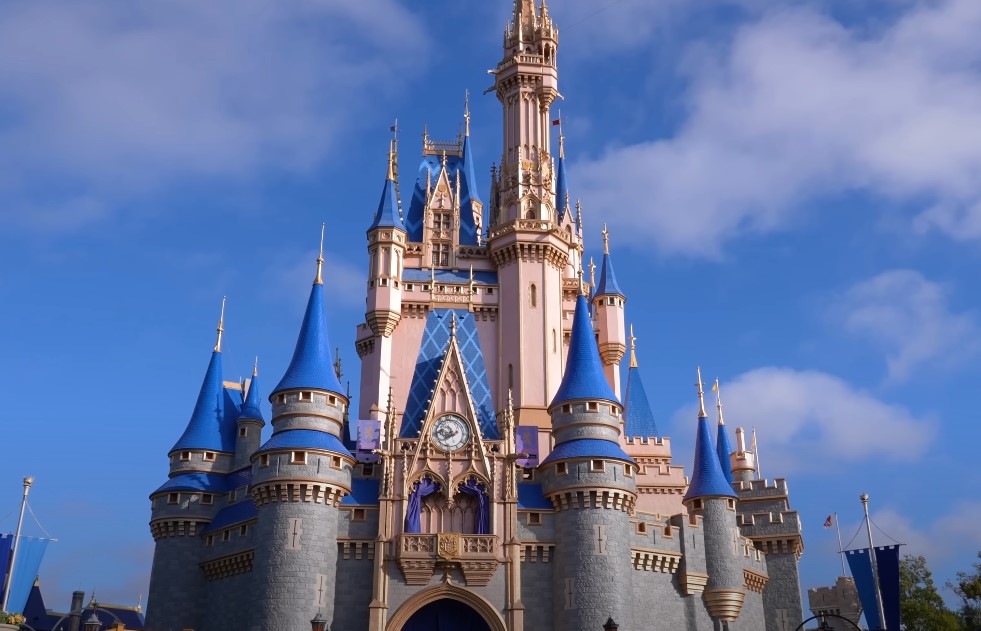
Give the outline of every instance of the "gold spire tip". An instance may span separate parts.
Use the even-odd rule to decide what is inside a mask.
[[[387,180],[394,182],[395,180],[396,162],[397,158],[396,153],[396,141],[392,140],[390,143],[388,155],[388,161]]]
[[[590,271],[590,286],[595,288],[596,284],[595,273],[596,267],[597,267],[592,257],[590,257],[589,269]]]
[[[221,352],[221,346],[223,330],[223,321],[226,302],[228,296],[223,296],[219,320],[217,328],[217,337],[216,344],[214,348],[214,352]]]
[[[607,228],[607,224],[605,222],[602,233],[604,245],[604,254],[609,256],[609,232]]]
[[[713,389],[716,393],[717,397],[718,423],[720,425],[724,425],[723,410],[721,400],[721,391],[719,385],[719,381],[716,377]]]
[[[630,324],[630,334],[629,338],[630,344],[630,359],[629,368],[637,368],[638,364],[636,356],[636,337],[634,334],[633,324]]]
[[[465,109],[464,113],[465,125],[465,136],[469,137],[470,133],[470,121],[469,98],[469,89],[467,89],[465,93]]]
[[[696,383],[699,402],[699,409],[698,418],[707,418],[704,405],[704,397],[703,384],[700,371],[700,367],[697,367],[697,383]]]
[[[322,272],[323,263],[324,261],[323,250],[325,231],[325,223],[322,224],[319,255],[317,259],[317,269],[314,284],[323,285]]]
[[[257,376],[258,364],[258,357],[256,356],[254,364],[254,368],[253,371],[252,376],[255,377]]]

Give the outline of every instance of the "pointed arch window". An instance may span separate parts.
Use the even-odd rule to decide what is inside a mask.
[[[537,307],[537,287],[533,282],[529,287],[529,302],[531,307],[533,308]]]

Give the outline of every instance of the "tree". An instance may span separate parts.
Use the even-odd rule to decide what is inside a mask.
[[[963,628],[957,615],[948,609],[938,592],[923,556],[906,555],[900,562],[900,611],[903,631],[961,631]]]
[[[960,613],[968,631],[981,631],[981,551],[978,554],[979,562],[973,563],[974,573],[958,572],[956,581],[952,583],[948,582],[947,586],[953,590],[962,600],[963,604]]]

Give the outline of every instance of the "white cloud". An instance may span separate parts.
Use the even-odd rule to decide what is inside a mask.
[[[726,418],[728,426],[757,427],[763,473],[779,470],[781,476],[802,469],[823,469],[832,463],[864,460],[870,457],[907,461],[916,458],[929,446],[935,433],[932,420],[917,417],[903,407],[882,401],[865,391],[854,388],[836,376],[816,371],[802,371],[781,367],[765,367],[749,371],[724,384]],[[690,425],[695,410],[687,407],[674,415],[675,426]],[[800,458],[799,454],[813,454],[813,458]]]
[[[851,29],[811,9],[774,10],[738,30],[729,46],[701,45],[694,47],[685,71],[689,73],[688,114],[673,137],[608,149],[597,158],[574,165],[576,182],[585,203],[636,241],[653,242],[664,252],[713,257],[729,239],[787,228],[798,220],[802,203],[859,189],[891,202],[920,203],[927,209],[916,220],[915,230],[941,230],[961,239],[981,238],[981,42],[981,3],[970,0],[917,3],[884,29]]]
[[[261,169],[305,170],[320,162],[365,111],[425,65],[427,42],[421,23],[394,0],[377,0],[367,3],[316,0],[272,4],[255,0],[212,2],[181,0],[165,4],[61,4],[39,3],[5,5],[0,11],[0,188],[5,200],[0,219],[25,223],[37,218],[45,229],[49,218],[61,215],[96,221],[106,213],[90,211],[79,218],[65,201],[83,192],[117,200],[132,191],[148,192],[179,177],[249,176]],[[40,216],[16,202],[30,199],[25,205],[46,210]]]
[[[872,341],[885,351],[889,380],[896,382],[906,381],[916,369],[924,365],[954,362],[969,357],[978,351],[979,327],[973,314],[951,312],[945,289],[913,270],[890,270],[855,285],[842,295],[832,309],[832,313],[839,318],[848,332]]]

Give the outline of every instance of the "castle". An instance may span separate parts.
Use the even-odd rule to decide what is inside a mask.
[[[260,378],[226,383],[222,371],[222,324],[191,419],[169,453],[169,479],[151,494],[151,529],[155,542],[146,624],[148,631],[305,630],[315,617],[336,631],[503,630],[597,631],[613,621],[624,631],[669,630],[793,631],[803,619],[798,566],[802,545],[798,515],[790,508],[786,482],[755,479],[755,456],[738,429],[736,450],[731,448],[719,401],[718,424],[710,428],[699,378],[694,464],[689,478],[672,460],[670,439],[659,435],[641,382],[633,336],[625,326],[626,295],[617,283],[605,228],[602,264],[585,274],[582,208],[572,204],[561,135],[557,157],[551,152],[551,105],[558,94],[557,31],[544,1],[518,0],[504,36],[504,57],[492,72],[504,116],[501,164],[492,169],[486,207],[475,173],[467,111],[464,134],[455,143],[423,139],[421,166],[403,213],[394,141],[380,201],[367,232],[368,270],[365,322],[357,326],[356,347],[362,362],[358,411],[352,411],[334,369],[325,316],[330,308],[329,273],[320,257],[290,366],[270,393],[272,435],[264,439]],[[630,342],[626,384],[619,376]]]

